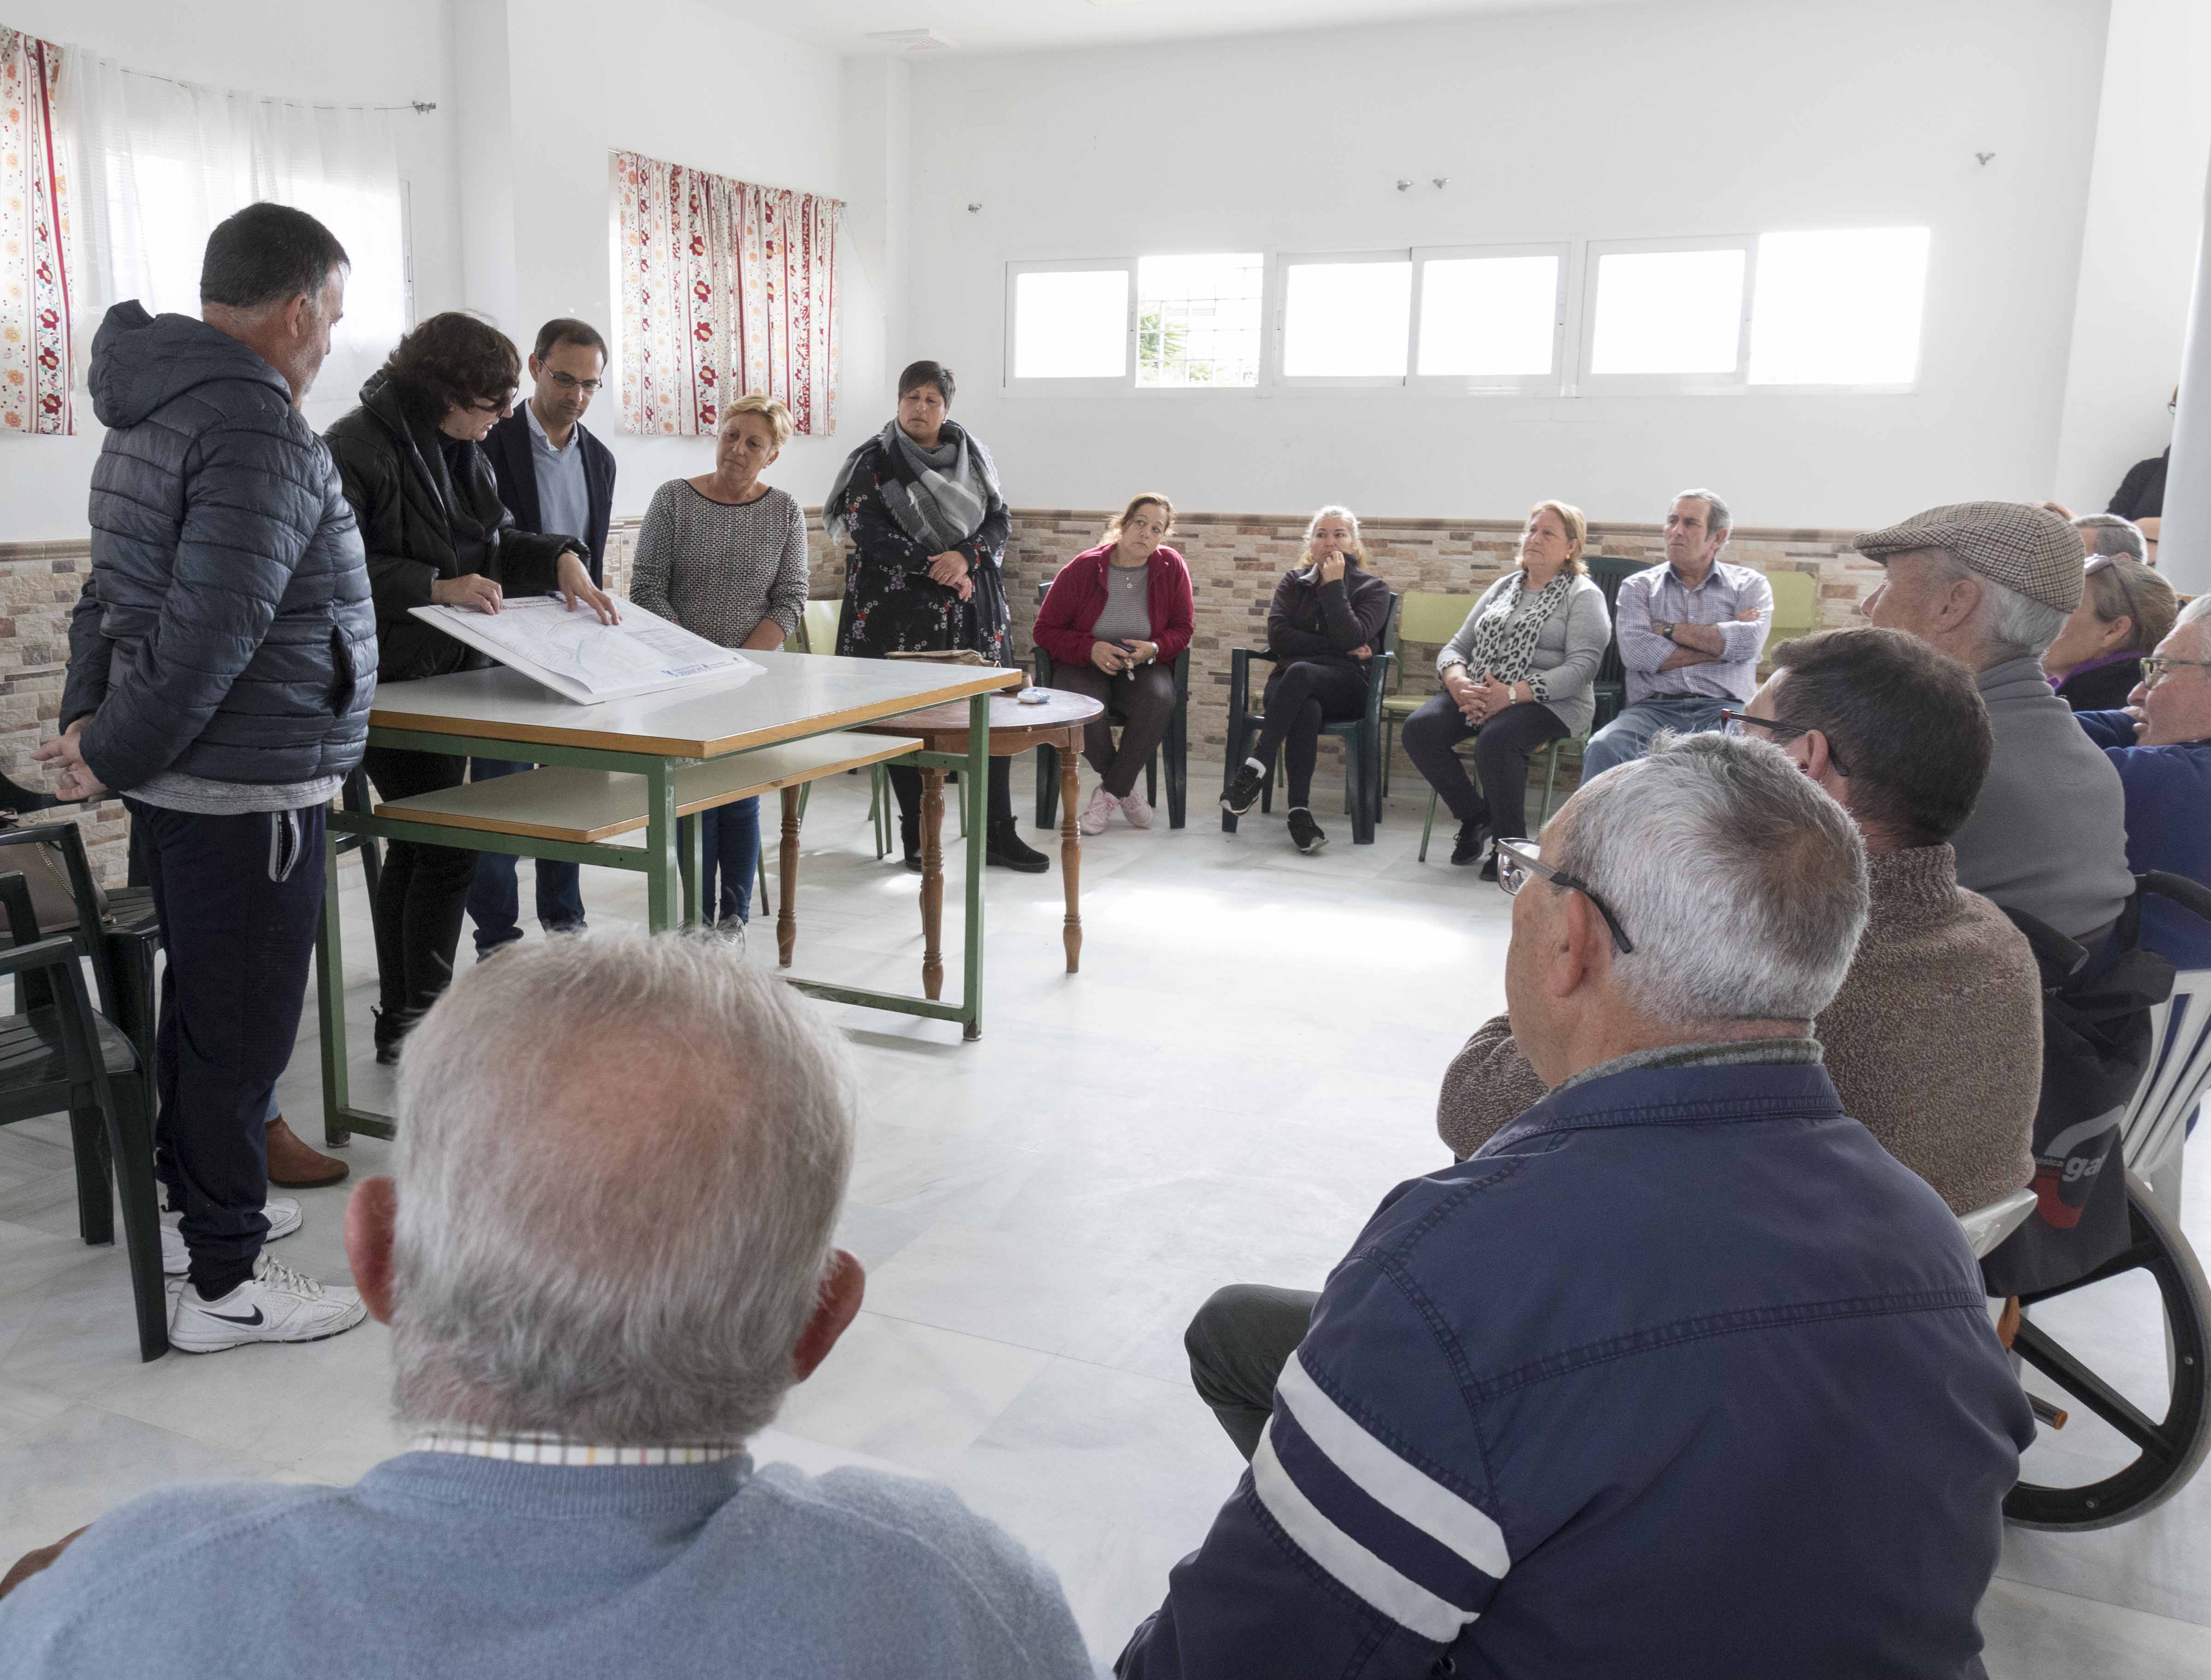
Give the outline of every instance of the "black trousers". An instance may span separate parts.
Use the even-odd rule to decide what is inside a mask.
[[[1108,721],[1103,713],[1085,727],[1084,758],[1099,775],[1107,792],[1118,799],[1131,793],[1166,735],[1173,715],[1176,699],[1172,667],[1154,662],[1112,677],[1093,666],[1054,665],[1053,686],[1098,698],[1110,709],[1118,709],[1125,719],[1118,748]]]
[[[1248,755],[1271,767],[1277,750],[1284,752],[1287,774],[1286,800],[1288,808],[1308,807],[1320,729],[1324,721],[1341,721],[1360,716],[1366,703],[1368,676],[1364,665],[1310,660],[1293,660],[1279,663],[1267,682],[1263,700],[1263,722],[1259,740]]]
[[[266,1234],[266,1129],[275,1085],[294,1049],[324,896],[326,807],[223,817],[182,813],[126,799],[167,957],[156,1027],[156,1169],[190,1254],[190,1278],[207,1300],[227,1294],[251,1273]]]
[[[1528,837],[1526,797],[1531,752],[1569,732],[1549,707],[1533,702],[1509,705],[1480,726],[1468,723],[1447,692],[1439,692],[1406,719],[1401,730],[1406,752],[1461,824],[1486,821],[1494,835],[1512,837]],[[1469,736],[1475,737],[1475,761],[1481,782],[1480,791],[1473,785],[1454,746]]]
[[[888,767],[888,776],[900,809],[902,829],[918,836],[922,784],[922,771],[911,766],[894,764]],[[1011,758],[996,756],[989,761],[988,784],[989,822],[993,825],[1014,820],[1010,785]]]
[[[451,982],[464,907],[476,876],[476,853],[462,849],[393,840],[386,843],[379,889],[372,909],[383,1012],[395,1025],[403,1024],[435,1001]],[[395,800],[460,785],[465,778],[465,757],[370,746],[363,767],[383,796]]]
[[[1216,1290],[1192,1320],[1184,1336],[1194,1385],[1248,1462],[1253,1457],[1271,1414],[1275,1388],[1288,1360],[1305,1335],[1318,1296],[1315,1292],[1239,1284]]]

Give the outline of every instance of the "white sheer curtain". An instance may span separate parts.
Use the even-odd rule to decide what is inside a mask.
[[[147,75],[79,51],[69,61],[79,104],[80,228],[88,319],[81,317],[81,342],[88,346],[98,320],[113,303],[136,298],[152,312],[198,313],[198,278],[206,238],[217,221],[248,203],[267,199],[299,207],[324,222],[352,258],[343,317],[307,408],[318,427],[354,404],[360,385],[407,326],[401,186],[388,111],[304,105]]]

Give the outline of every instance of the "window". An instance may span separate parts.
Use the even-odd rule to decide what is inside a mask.
[[[1249,387],[1257,384],[1259,369],[1264,259],[1255,253],[1142,257],[1137,264],[1137,384],[1145,387]]]
[[[1748,250],[1738,244],[1721,248],[1593,252],[1589,371],[1592,376],[1734,375],[1740,367]]]
[[[1413,267],[1407,252],[1338,257],[1285,259],[1281,326],[1281,373],[1286,380],[1318,379],[1384,383],[1402,382],[1408,372]]]
[[[1928,228],[1766,233],[1757,241],[1756,281],[1748,378],[1753,385],[1910,386],[1917,376],[1929,239]]]
[[[1562,330],[1562,248],[1534,251],[1434,253],[1417,252],[1419,294],[1415,371],[1421,378],[1441,378],[1486,389],[1512,390],[1548,382],[1556,369],[1556,347]]]
[[[1016,380],[1120,379],[1127,375],[1130,284],[1129,269],[1037,265],[1014,276],[1012,378]]]

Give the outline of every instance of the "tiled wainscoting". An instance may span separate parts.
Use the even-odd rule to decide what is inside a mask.
[[[27,789],[47,789],[51,779],[30,757],[33,748],[56,731],[68,651],[68,621],[89,566],[89,540],[0,544],[0,771]],[[83,828],[95,874],[110,884],[120,884],[127,873],[127,816],[120,801],[110,800],[88,808],[72,807],[69,813]]]

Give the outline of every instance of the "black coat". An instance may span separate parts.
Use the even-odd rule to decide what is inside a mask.
[[[2160,517],[2169,466],[2170,447],[2160,456],[2138,462],[2128,471],[2106,511],[2133,520]]]
[[[365,541],[381,651],[379,674],[385,681],[413,680],[490,663],[461,641],[410,615],[411,608],[432,604],[432,583],[477,572],[493,578],[512,595],[550,593],[556,586],[559,556],[583,547],[578,538],[523,532],[502,502],[492,464],[481,446],[467,443],[455,452],[459,467],[451,471],[433,420],[412,409],[381,370],[363,385],[361,405],[336,421],[325,436]]]
[[[124,791],[168,769],[214,780],[262,784],[302,782],[348,771],[362,757],[379,653],[361,539],[328,450],[294,408],[285,378],[240,341],[188,316],[151,316],[135,300],[112,308],[94,339],[89,382],[97,416],[108,429],[91,481],[92,571],[72,616],[61,723],[92,715],[81,742],[88,764],[107,786]]]
[[[2133,689],[2141,681],[2140,667],[2133,659],[2072,674],[2060,684],[2056,692],[2075,712],[2124,710]]]
[[[536,533],[543,531],[529,420],[519,403],[511,415],[494,426],[484,440],[482,448],[493,464],[500,497],[522,531]],[[575,430],[582,450],[588,498],[587,530],[564,534],[579,538],[588,548],[587,564],[593,583],[603,587],[603,559],[610,524],[611,502],[617,468],[611,451],[578,421]]]
[[[1389,617],[1391,593],[1387,584],[1353,561],[1348,561],[1342,579],[1332,583],[1316,583],[1317,569],[1311,565],[1286,572],[1278,583],[1268,614],[1268,646],[1281,665],[1293,660],[1308,660],[1366,670],[1370,662],[1354,659],[1350,650],[1363,644],[1379,654],[1383,631]]]

